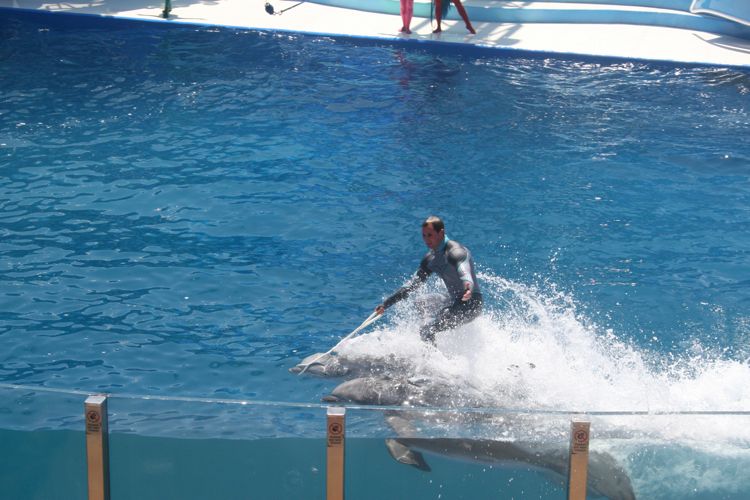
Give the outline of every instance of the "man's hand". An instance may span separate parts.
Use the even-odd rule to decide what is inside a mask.
[[[384,313],[385,309],[385,308],[382,303],[375,308],[375,312],[379,315],[381,315]]]
[[[464,282],[465,293],[463,294],[462,298],[462,302],[465,302],[471,299],[472,295],[471,284],[468,282]]]

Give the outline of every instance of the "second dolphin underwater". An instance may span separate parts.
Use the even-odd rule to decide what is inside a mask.
[[[289,370],[293,373],[305,372],[315,376],[332,377],[354,377],[339,384],[323,400],[327,402],[349,402],[366,405],[388,406],[457,408],[493,406],[492,401],[482,395],[481,391],[464,384],[459,392],[450,379],[413,378],[404,374],[404,366],[393,358],[354,359],[343,356],[313,354]],[[432,470],[423,454],[433,454],[459,460],[488,464],[498,467],[521,468],[538,471],[559,484],[564,483],[567,469],[567,443],[551,443],[477,439],[420,437],[413,422],[404,414],[386,411],[386,421],[397,436],[385,440],[387,451],[397,461],[425,472]],[[589,455],[589,470],[588,483],[589,495],[617,500],[632,500],[636,498],[630,479],[624,469],[609,453],[592,450]],[[477,413],[465,416],[467,422],[481,417]],[[514,423],[505,418],[504,426],[510,426]]]

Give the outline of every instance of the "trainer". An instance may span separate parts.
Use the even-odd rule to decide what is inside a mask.
[[[378,314],[382,314],[388,308],[406,297],[413,291],[422,286],[429,276],[435,273],[441,277],[445,284],[452,303],[440,311],[435,320],[419,329],[422,340],[435,344],[435,334],[475,320],[481,313],[483,301],[475,273],[473,260],[469,249],[458,242],[450,239],[446,236],[444,223],[438,216],[430,216],[422,224],[422,237],[429,250],[422,260],[417,271],[409,281],[374,309]]]

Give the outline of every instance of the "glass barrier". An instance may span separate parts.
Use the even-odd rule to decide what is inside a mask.
[[[140,500],[173,498],[177,499],[240,498],[274,499],[283,498],[324,498],[325,484],[325,407],[315,407],[251,404],[210,400],[180,400],[114,397],[109,398],[110,460],[112,498]]]
[[[646,413],[591,413],[577,417],[571,413],[475,409],[456,410],[347,406],[345,418],[345,495],[358,500],[390,498],[523,498],[562,499],[567,497],[568,464],[576,433],[570,433],[573,417],[590,422],[590,439],[587,451],[588,499],[731,499],[750,498],[750,483],[745,472],[750,466],[750,412]],[[326,498],[327,409],[326,405],[118,395],[108,397],[110,492],[113,499],[298,498]],[[87,498],[86,446],[83,405],[86,393],[0,385],[0,498]]]
[[[58,499],[62,500],[87,498],[86,456],[83,411],[83,401],[86,395],[73,393],[24,388],[0,387],[0,499]]]
[[[581,416],[557,412],[493,411],[444,412],[395,409],[374,410],[366,409],[349,409],[347,416],[347,495],[351,498],[520,498],[563,499],[567,497],[567,473],[572,440],[571,421],[575,417],[590,422],[590,441],[587,460],[587,498],[634,499],[733,499],[750,498],[750,482],[744,472],[750,465],[750,415],[746,413],[699,412],[671,414],[597,413]],[[377,437],[373,415],[379,411],[383,435]]]
[[[559,417],[556,427],[546,427],[543,434],[529,437],[529,425],[535,420],[516,415],[392,409],[377,411],[384,427],[374,432],[373,417],[374,410],[363,408],[347,411],[347,497],[360,499],[393,498],[447,498],[451,499],[512,498],[564,499],[570,422],[567,417]]]

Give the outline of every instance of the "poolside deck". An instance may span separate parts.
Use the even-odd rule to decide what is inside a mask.
[[[101,15],[158,22],[225,26],[414,42],[464,44],[514,51],[527,51],[548,54],[559,54],[740,67],[750,68],[750,39],[679,28],[629,24],[559,23],[502,23],[473,21],[477,35],[468,34],[461,21],[443,20],[443,33],[432,34],[433,27],[429,18],[415,17],[412,23],[412,35],[400,35],[401,20],[397,14],[376,13],[311,3],[286,0],[268,0],[277,12],[293,7],[280,15],[269,15],[264,8],[266,0],[174,0],[169,20],[163,18],[164,3],[157,0],[94,0],[90,2],[50,3],[32,0],[0,0],[0,7],[39,10],[51,12]],[[502,2],[483,0],[464,0],[464,6],[479,9],[492,7],[539,8],[539,2]],[[564,5],[556,3],[554,8],[565,9]],[[597,8],[597,6],[582,7],[580,3],[575,8]]]

